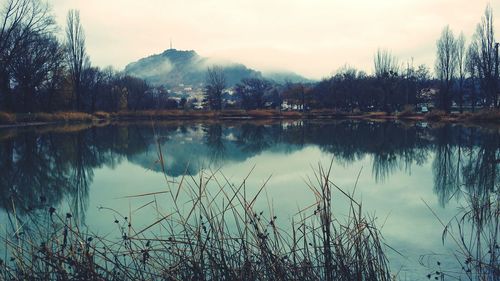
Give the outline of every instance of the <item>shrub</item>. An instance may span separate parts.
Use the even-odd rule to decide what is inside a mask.
[[[46,113],[41,112],[37,113],[29,114],[27,117],[27,121],[32,122],[50,122],[54,121],[54,115],[49,113]]]
[[[100,111],[93,113],[93,115],[98,119],[109,119],[111,115],[109,114],[111,113]]]
[[[12,124],[16,122],[16,116],[13,114],[5,112],[0,112],[0,124]]]
[[[468,119],[474,121],[493,122],[500,122],[500,110],[488,109],[484,109],[472,114],[469,117],[468,115]]]
[[[68,122],[69,121],[91,121],[93,120],[93,116],[87,113],[79,112],[57,112],[52,115],[52,120],[55,121],[64,121]]]
[[[251,110],[246,113],[249,115],[249,116],[257,118],[261,118],[272,117],[276,115],[275,113],[276,113],[275,111],[267,110]]]
[[[432,111],[426,114],[425,118],[430,121],[438,121],[442,119],[442,118],[446,116],[446,112],[441,110],[432,110]]]
[[[385,116],[387,115],[387,113],[382,111],[372,111],[374,112],[369,112],[368,114],[370,117]]]
[[[281,115],[287,118],[298,118],[302,117],[302,116],[301,112],[295,111],[284,111],[286,112],[282,112]]]
[[[399,117],[403,117],[414,116],[415,114],[414,106],[412,105],[405,105],[403,110],[398,114]]]

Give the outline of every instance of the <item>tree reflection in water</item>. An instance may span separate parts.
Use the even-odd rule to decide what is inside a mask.
[[[500,143],[500,136],[496,133],[487,133],[476,128],[464,128],[456,126],[446,126],[437,130],[436,136],[435,155],[433,162],[434,184],[434,189],[439,198],[440,203],[444,205],[454,196],[459,197],[465,194],[474,194],[487,197],[498,188],[499,183]]]
[[[204,124],[186,123],[158,123],[154,128],[149,124],[139,123],[121,124],[77,130],[53,128],[41,130],[31,129],[20,132],[0,131],[0,207],[12,213],[14,207],[20,216],[42,209],[68,202],[74,215],[84,222],[88,199],[89,187],[93,182],[94,170],[104,166],[115,167],[124,159],[132,163],[160,171],[159,165],[154,165],[156,154],[155,133],[168,155],[169,167],[166,172],[171,176],[197,173],[201,167],[193,164],[186,170],[187,163],[195,163],[194,158],[203,158],[217,166],[222,166],[228,162],[240,162],[268,150],[279,150],[284,153],[290,153],[311,145],[319,147],[323,152],[329,154],[339,163],[346,166],[366,157],[372,158],[372,176],[381,183],[398,172],[411,173],[411,166],[432,162],[434,190],[443,206],[452,198],[465,193],[486,196],[498,187],[499,178],[500,140],[498,130],[452,125],[446,125],[433,128],[390,122],[370,122],[339,121],[321,122],[307,121],[280,122],[266,124],[247,122],[233,122]]]

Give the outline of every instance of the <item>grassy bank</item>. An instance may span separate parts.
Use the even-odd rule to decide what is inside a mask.
[[[44,123],[95,122],[102,120],[196,120],[219,119],[351,119],[374,120],[418,120],[434,122],[495,123],[500,123],[500,110],[483,110],[475,112],[453,113],[448,113],[438,110],[434,110],[426,114],[416,113],[412,110],[408,109],[398,113],[390,114],[383,112],[345,112],[333,110],[314,110],[306,112],[290,111],[264,110],[233,110],[211,111],[173,110],[122,111],[118,112],[96,112],[92,114],[88,113],[78,112],[34,113],[29,114],[0,112],[0,125],[22,125]]]
[[[42,123],[67,122],[90,122],[98,119],[97,115],[90,114],[81,112],[64,112],[46,113],[42,112],[36,113],[14,113],[0,112],[0,124],[8,125],[19,124]]]

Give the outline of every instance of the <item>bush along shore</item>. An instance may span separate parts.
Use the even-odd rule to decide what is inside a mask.
[[[105,112],[86,113],[82,112],[28,113],[14,113],[0,112],[0,126],[8,126],[53,123],[86,122],[93,122],[107,120],[187,120],[224,119],[354,119],[377,120],[413,120],[451,122],[494,123],[500,123],[500,111],[495,109],[489,110],[482,110],[475,112],[453,113],[448,113],[438,110],[434,110],[428,113],[415,113],[412,109],[407,109],[397,113],[391,114],[384,112],[346,112],[331,110],[314,110],[305,112],[295,111],[263,110],[229,110],[213,111],[179,110],[157,110],[135,111]]]

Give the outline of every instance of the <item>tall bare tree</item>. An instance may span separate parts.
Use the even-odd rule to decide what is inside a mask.
[[[396,74],[399,72],[399,64],[398,60],[389,50],[385,49],[378,49],[374,57],[374,64],[375,74],[378,78]]]
[[[498,76],[497,57],[498,55],[495,46],[493,14],[492,7],[488,4],[480,23],[477,25],[473,40],[477,43],[477,61],[478,75],[481,83],[481,87],[485,97],[486,105],[490,106],[495,104],[497,99],[497,85],[496,81]]]
[[[463,112],[464,96],[464,87],[466,68],[465,70],[466,54],[465,42],[466,40],[464,35],[462,31],[456,41],[456,53],[457,57],[458,75],[458,101],[460,108],[460,112]]]
[[[204,89],[205,97],[205,103],[213,110],[222,110],[222,98],[223,92],[226,87],[226,78],[224,73],[224,69],[220,66],[214,66],[212,67],[208,67],[207,72],[205,90]]]
[[[439,97],[439,107],[448,112],[450,111],[451,101],[451,91],[454,79],[456,78],[457,66],[458,62],[457,57],[457,45],[452,31],[449,26],[445,26],[442,31],[441,35],[437,42],[437,55],[435,65],[436,73],[441,82]]]
[[[476,105],[477,100],[476,85],[476,81],[478,77],[478,68],[477,70],[478,62],[478,48],[477,44],[474,40],[469,46],[466,53],[465,63],[466,73],[468,74],[471,84],[470,100],[473,111]]]
[[[397,85],[397,79],[399,71],[399,64],[398,60],[391,52],[386,49],[378,49],[374,57],[374,67],[375,75],[379,83],[382,90],[382,100],[383,108],[386,112],[390,112],[395,109],[393,105],[396,103],[395,89]]]
[[[67,17],[66,38],[67,58],[68,64],[73,85],[73,89],[75,97],[75,103],[74,105],[76,110],[82,110],[83,106],[82,101],[82,81],[85,68],[90,67],[88,61],[88,57],[86,53],[85,38],[84,30],[80,21],[80,13],[76,10],[69,10]]]

